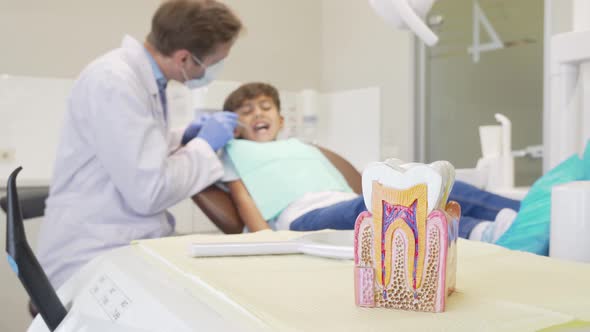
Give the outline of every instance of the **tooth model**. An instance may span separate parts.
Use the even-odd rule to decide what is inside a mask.
[[[421,164],[404,164],[398,160],[388,160],[381,163],[374,163],[368,166],[363,173],[362,181],[365,203],[370,212],[365,212],[358,216],[355,226],[355,301],[358,306],[367,307],[380,307],[415,311],[436,312],[444,312],[446,297],[451,294],[455,286],[456,262],[456,245],[460,212],[460,206],[455,202],[446,203],[454,180],[454,168],[449,162],[440,161],[429,165]]]

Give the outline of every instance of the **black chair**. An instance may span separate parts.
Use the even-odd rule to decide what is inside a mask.
[[[45,202],[49,193],[49,187],[32,187],[28,188],[23,188],[19,189],[19,194],[20,202],[22,210],[22,216],[24,220],[29,219],[40,217],[44,216]],[[0,198],[0,206],[4,213],[7,213],[7,197],[5,196]]]
[[[28,206],[21,205],[16,184],[16,177],[22,168],[18,167],[10,176],[7,185],[7,196],[2,199],[2,207],[6,214],[6,251],[9,263],[29,295],[31,299],[29,303],[29,309],[32,315],[37,309],[50,331],[54,331],[68,313],[60,300],[29,245],[26,236],[23,222],[25,209],[28,208],[27,216],[31,218],[43,215],[45,198],[43,198],[43,192],[47,198],[47,189],[39,191],[29,192],[27,199],[21,202],[27,202]]]
[[[22,213],[23,220],[31,219],[44,216],[45,202],[49,193],[49,187],[30,187],[28,188],[23,188],[19,189],[19,201]],[[0,207],[8,216],[8,196],[0,197]],[[33,318],[38,314],[38,311],[34,305],[29,301],[29,312]]]

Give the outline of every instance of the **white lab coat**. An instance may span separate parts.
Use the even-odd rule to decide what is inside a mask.
[[[143,45],[126,35],[121,46],[92,62],[81,74],[73,88],[65,117],[46,209],[39,236],[38,257],[55,288],[59,287],[83,264],[106,250],[129,244],[132,240],[167,236],[174,232],[174,220],[166,209],[193,195],[220,178],[224,172],[221,163],[209,145],[201,139],[195,139],[179,149],[182,131],[169,131],[152,69]]]

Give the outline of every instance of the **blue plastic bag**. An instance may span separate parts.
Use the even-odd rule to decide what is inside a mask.
[[[551,191],[553,186],[575,181],[590,179],[590,140],[585,149],[584,159],[580,159],[578,155],[574,155],[544,175],[534,183],[527,195],[521,203],[521,207],[519,212],[511,227],[500,237],[496,244],[510,249],[525,251],[541,255],[548,255],[549,248],[550,230],[551,202]]]

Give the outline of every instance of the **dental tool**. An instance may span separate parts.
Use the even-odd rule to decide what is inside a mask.
[[[198,108],[195,110],[197,114],[201,114],[206,113],[210,114],[218,112],[222,112],[225,110],[214,108]],[[242,128],[246,129],[249,127],[240,121],[237,121],[237,125]]]

